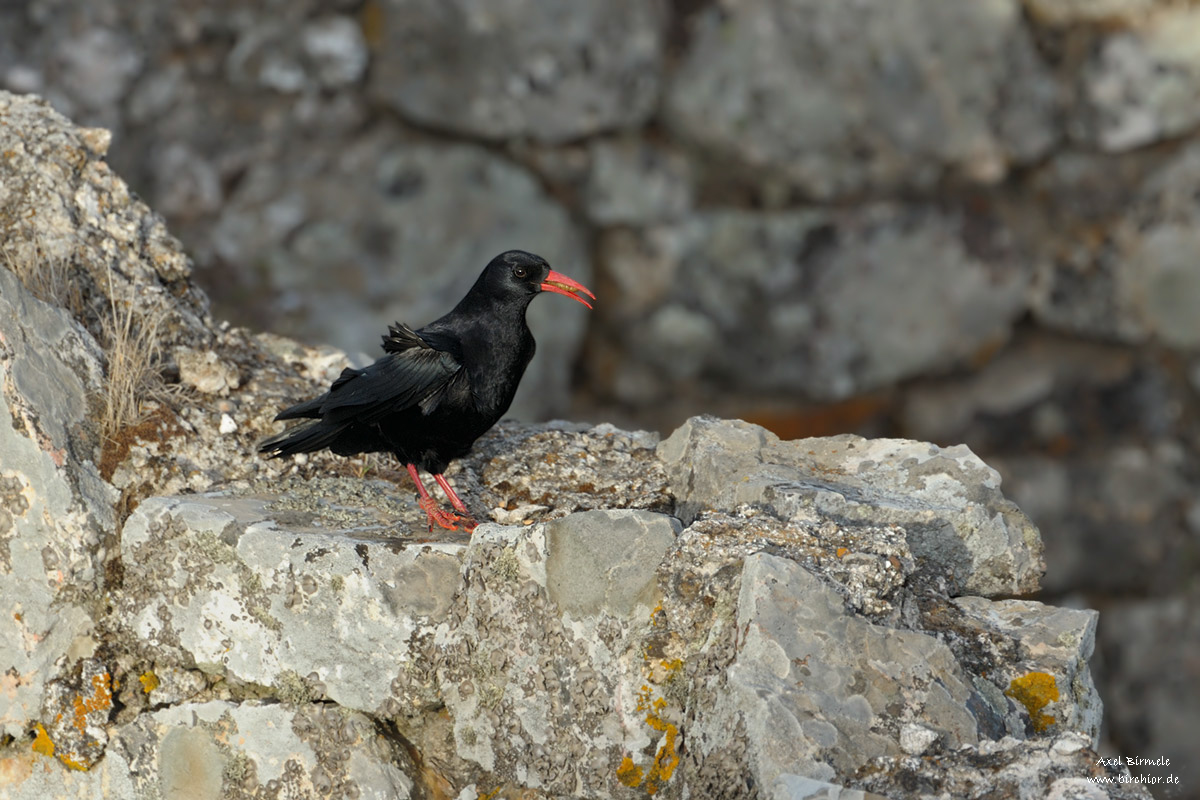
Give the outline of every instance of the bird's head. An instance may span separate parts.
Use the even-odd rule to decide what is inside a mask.
[[[542,291],[554,292],[569,297],[582,303],[590,309],[595,296],[589,289],[571,278],[550,269],[548,262],[541,257],[524,251],[512,250],[496,256],[485,270],[483,278],[492,294],[500,296],[530,297]]]

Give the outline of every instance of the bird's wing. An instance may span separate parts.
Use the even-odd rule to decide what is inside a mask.
[[[351,421],[371,423],[386,415],[418,405],[424,414],[430,414],[450,389],[459,387],[467,378],[460,359],[450,350],[437,349],[406,325],[398,324],[389,327],[389,335],[382,338],[385,355],[369,366],[360,369],[346,368],[333,383],[320,406],[320,417],[329,422]]]

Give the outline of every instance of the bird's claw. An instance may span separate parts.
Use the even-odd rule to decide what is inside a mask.
[[[457,514],[440,509],[432,498],[420,498],[419,505],[427,514],[430,532],[432,532],[435,524],[440,528],[453,531],[462,531],[470,533],[477,527],[478,523],[470,517]]]

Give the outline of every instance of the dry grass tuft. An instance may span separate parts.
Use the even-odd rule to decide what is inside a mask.
[[[12,247],[6,243],[0,245],[0,265],[9,268],[35,297],[49,304],[63,308],[78,319],[84,308],[84,299],[78,283],[70,279],[71,270],[69,264],[64,258],[47,256],[43,248],[35,245],[33,256],[23,255],[19,257]]]
[[[103,449],[111,446],[119,437],[119,432],[144,421],[143,401],[147,399],[162,400],[166,392],[158,371],[162,353],[158,341],[166,312],[139,313],[134,298],[137,287],[127,287],[127,296],[120,297],[110,269],[108,276],[109,314],[100,319],[99,342],[107,357],[106,380],[100,404],[99,432]],[[32,256],[26,251],[19,254],[13,247],[0,245],[0,265],[12,271],[36,298],[65,310],[78,320],[84,321],[87,304],[81,282],[68,259],[46,256],[43,247],[34,244]]]
[[[116,441],[119,432],[142,422],[144,418],[142,403],[144,399],[161,399],[164,388],[157,368],[162,355],[159,343],[159,332],[164,320],[163,313],[137,315],[132,297],[119,299],[110,274],[109,279],[110,316],[103,321],[102,345],[109,358],[100,430],[102,441],[106,444]]]

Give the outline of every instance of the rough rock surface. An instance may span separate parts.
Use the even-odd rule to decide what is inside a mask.
[[[71,667],[59,661],[65,653],[84,658],[94,649],[93,606],[116,530],[115,489],[101,479],[93,459],[98,435],[90,421],[102,383],[102,354],[94,339],[65,311],[34,298],[10,270],[0,268],[0,410],[5,424],[0,425],[0,591],[5,612],[0,618],[0,699],[0,735],[21,735],[56,681],[64,680]]]
[[[639,353],[619,366],[613,380],[619,399],[636,402],[668,398],[679,382],[704,384],[722,382],[766,392],[799,392],[814,399],[838,399],[954,363],[1004,339],[1025,304],[1032,273],[998,219],[979,212],[879,205],[850,211],[809,210],[764,212],[720,211],[697,214],[678,224],[663,224],[638,237],[620,229],[606,237],[607,263],[628,262],[627,293],[635,297],[632,306],[603,304],[597,310],[619,337],[606,345]],[[894,269],[897,257],[921,263],[921,270],[912,274]],[[670,375],[674,383],[664,385],[656,374]],[[863,285],[878,287],[878,291],[862,292]],[[737,340],[737,348],[720,346]]]
[[[760,427],[740,422],[693,417],[658,447],[683,517],[691,520],[701,509],[732,508],[745,504],[764,506],[782,520],[813,523],[823,519],[903,527],[909,548],[925,569],[946,582],[950,592],[986,595],[1021,594],[1037,590],[1043,569],[1041,539],[1031,521],[999,491],[999,475],[963,446],[948,448],[901,440],[867,440],[852,435],[784,442]]]
[[[369,779],[310,759],[292,767],[294,781],[394,780],[478,791],[533,789],[540,795],[626,796],[632,789],[665,795],[740,796],[751,787],[782,798],[797,785],[857,786],[853,776],[883,758],[944,753],[1078,731],[1082,742],[1095,742],[1099,706],[1085,665],[1094,640],[1094,615],[974,596],[949,603],[944,593],[916,579],[911,557],[898,558],[902,580],[856,588],[878,601],[857,609],[846,599],[854,584],[839,565],[871,556],[872,542],[828,517],[806,535],[790,523],[724,504],[687,528],[669,514],[618,507],[637,490],[615,493],[614,508],[577,512],[525,526],[484,525],[470,537],[426,537],[412,502],[388,501],[386,484],[340,477],[267,498],[245,490],[145,500],[124,524],[120,554],[123,576],[104,626],[124,691],[122,716],[144,708],[129,726],[143,733],[151,718],[160,752],[172,736],[195,748],[207,774],[227,776],[232,764],[256,762],[258,781],[278,779],[281,765],[265,754],[279,745],[268,736],[240,761],[197,734],[173,731],[185,717],[154,710],[163,706],[209,722],[243,713],[271,699],[315,713],[367,714],[421,754],[427,768],[418,775],[401,760],[390,779],[377,749],[364,758]],[[562,451],[563,438],[603,453],[604,437],[561,430],[516,450],[482,455],[490,465]],[[1030,773],[1037,782],[1073,772],[1060,767]],[[118,731],[107,746],[129,753],[128,734]]]
[[[534,0],[507,0],[487,3],[429,0],[389,0],[378,5],[382,23],[379,35],[389,44],[378,53],[371,93],[414,121],[490,140],[524,136],[553,143],[644,121],[653,109],[659,85],[659,68],[662,57],[663,4],[655,0],[583,0],[568,7]]]
[[[873,188],[928,187],[948,169],[985,183],[1003,179],[1011,164],[1025,162],[1044,154],[1054,142],[1055,89],[1049,71],[1034,54],[1033,42],[1022,24],[1018,0],[946,5],[932,0],[881,0],[852,5],[806,0],[757,0],[728,7],[712,6],[697,17],[686,58],[664,98],[669,121],[680,134],[753,167],[771,170],[798,185],[806,195],[824,198]],[[1021,85],[1019,94],[1006,91],[1008,85]]]

